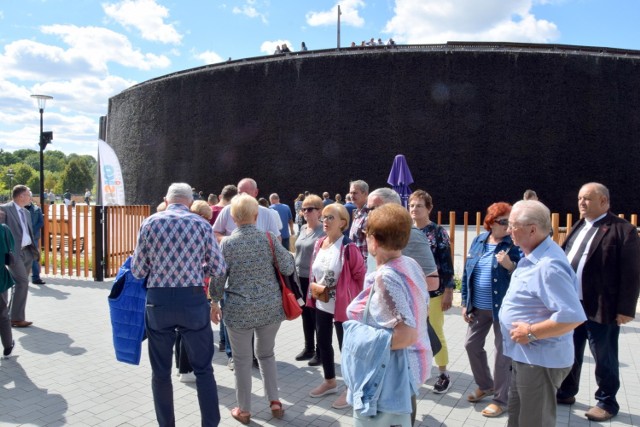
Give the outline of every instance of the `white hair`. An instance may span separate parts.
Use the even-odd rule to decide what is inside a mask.
[[[168,187],[167,193],[165,197],[168,203],[178,203],[183,202],[187,204],[193,202],[193,195],[192,188],[189,184],[185,183],[173,183]]]
[[[517,202],[513,205],[511,213],[515,216],[515,222],[522,224],[536,224],[546,235],[552,230],[550,210],[541,202],[534,200],[522,200]]]
[[[393,203],[401,205],[402,204],[400,198],[398,194],[395,190],[385,187],[376,189],[370,193],[369,192],[369,197],[378,197],[383,200],[385,204],[389,203]]]

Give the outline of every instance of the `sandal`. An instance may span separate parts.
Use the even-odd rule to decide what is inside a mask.
[[[231,413],[232,417],[241,423],[247,426],[250,422],[251,414],[248,412],[242,412],[240,408],[236,407],[231,410]]]
[[[284,417],[285,412],[280,401],[270,401],[270,405],[272,416],[276,418],[281,419]]]
[[[494,394],[494,390],[490,389],[488,390],[484,390],[484,391],[478,388],[474,392],[467,396],[467,400],[470,402],[477,402],[485,398]]]
[[[481,412],[482,415],[486,417],[491,418],[497,417],[503,414],[505,410],[500,406],[493,403],[491,403],[482,411]]]

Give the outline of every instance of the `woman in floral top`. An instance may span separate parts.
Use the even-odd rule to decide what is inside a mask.
[[[446,230],[441,226],[431,221],[429,215],[433,208],[432,198],[428,193],[422,190],[417,190],[409,197],[409,210],[415,226],[425,234],[428,240],[437,265],[440,284],[439,289],[435,291],[430,291],[429,312],[429,320],[442,345],[441,350],[434,356],[435,362],[438,366],[440,372],[434,387],[434,392],[439,394],[446,393],[450,386],[450,379],[447,372],[448,356],[448,349],[444,332],[444,312],[451,308],[452,304],[454,284],[454,272],[450,246],[450,239]]]
[[[223,316],[231,346],[235,364],[236,395],[239,406],[231,411],[232,417],[244,424],[250,424],[252,374],[252,339],[255,334],[255,353],[258,360],[266,394],[274,417],[281,418],[284,414],[278,395],[276,359],[274,354],[275,338],[284,317],[280,287],[275,275],[273,261],[272,248],[266,233],[258,230],[255,224],[258,212],[258,204],[254,197],[244,194],[233,197],[231,203],[231,215],[237,227],[230,236],[223,239],[220,245],[221,250],[227,264],[226,276],[213,279],[208,290],[213,304],[217,305],[224,293],[225,297]],[[291,275],[294,270],[294,261],[292,256],[278,241],[275,235],[270,233],[278,264],[283,275]]]

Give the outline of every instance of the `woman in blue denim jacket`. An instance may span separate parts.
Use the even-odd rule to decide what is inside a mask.
[[[462,316],[469,325],[465,345],[474,379],[479,387],[466,398],[471,402],[477,402],[493,394],[493,400],[481,413],[486,417],[496,417],[502,414],[507,406],[509,389],[511,360],[503,354],[502,341],[498,315],[501,304],[509,286],[511,274],[521,256],[519,248],[513,244],[510,236],[507,232],[508,222],[511,206],[507,203],[500,202],[492,204],[488,209],[484,221],[485,232],[475,238],[468,253],[462,281]],[[492,326],[495,337],[494,343],[496,352],[493,378],[487,360],[487,353],[484,348],[486,337]]]

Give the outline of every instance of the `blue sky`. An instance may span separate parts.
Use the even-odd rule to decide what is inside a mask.
[[[345,46],[375,37],[386,41],[391,37],[398,43],[442,43],[448,41],[502,41],[569,44],[640,49],[640,0],[343,0],[338,2],[322,0],[122,0],[0,0],[0,148],[10,151],[23,148],[37,149],[40,116],[30,94],[40,93],[53,96],[45,108],[44,129],[54,131],[53,148],[69,153],[97,155],[98,117],[107,113],[108,99],[136,83],[177,71],[226,60],[272,54],[277,44],[286,43],[295,51],[303,40],[311,50],[336,47],[336,8],[339,3],[342,9],[341,44]]]

